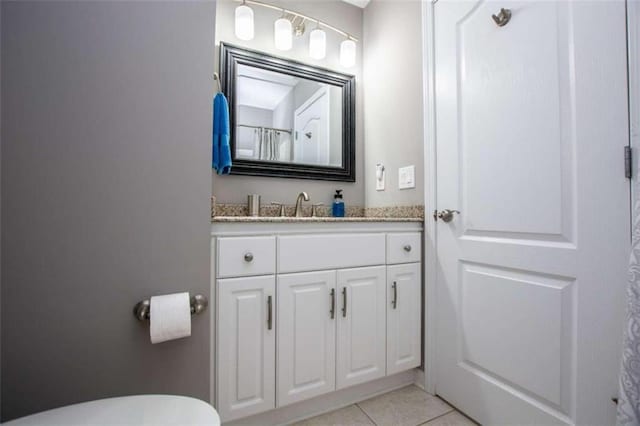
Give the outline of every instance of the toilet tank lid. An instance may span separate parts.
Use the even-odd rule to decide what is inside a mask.
[[[135,395],[97,400],[72,405],[50,410],[11,421],[3,424],[3,426],[69,425],[111,426],[115,425],[130,426],[164,426],[175,425],[194,426],[198,425],[219,426],[220,420],[216,410],[206,402],[194,398],[170,395]]]

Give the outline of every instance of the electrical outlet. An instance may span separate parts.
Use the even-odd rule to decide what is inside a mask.
[[[404,189],[415,188],[415,168],[414,164],[409,166],[403,167],[398,169],[398,185],[399,189]]]

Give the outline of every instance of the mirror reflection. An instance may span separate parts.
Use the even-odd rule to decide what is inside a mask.
[[[235,114],[235,158],[266,162],[291,163],[335,167],[341,167],[343,163],[342,106],[343,98],[342,87],[336,86],[282,73],[275,72],[239,63],[235,78],[236,95]]]

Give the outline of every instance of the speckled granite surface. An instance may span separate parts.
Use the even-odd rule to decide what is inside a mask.
[[[364,208],[364,217],[388,218],[401,217],[424,218],[424,205],[414,205],[412,206],[400,206],[386,207]]]
[[[217,204],[214,211],[212,208],[212,218],[221,216],[228,217],[247,217],[248,213],[248,207],[243,204]],[[280,206],[267,205],[260,208],[260,217],[278,217]],[[346,214],[347,217],[364,217],[364,209],[360,207],[347,207]],[[317,217],[331,217],[331,208],[326,206],[319,206],[317,209]],[[287,217],[293,216],[295,212],[295,206],[291,205],[287,205],[284,209]],[[312,207],[307,205],[302,207],[303,216],[307,217],[311,216]]]
[[[212,222],[243,222],[266,223],[299,223],[338,222],[423,222],[424,218],[402,218],[380,217],[346,217],[342,218],[328,217],[259,217],[237,216],[217,216],[212,219]]]
[[[347,221],[356,222],[374,222],[379,221],[398,222],[407,221],[420,222],[424,220],[424,206],[419,205],[411,206],[384,207],[376,208],[366,208],[355,206],[347,206],[345,218],[335,218],[331,216],[331,206],[318,206],[317,211],[317,217],[310,217],[312,208],[308,205],[302,207],[303,217],[299,218],[293,217],[296,206],[290,205],[285,206],[286,217],[279,217],[279,206],[260,206],[260,217],[248,217],[248,207],[244,204],[216,204],[213,196],[211,206],[212,221],[219,222],[343,222]]]

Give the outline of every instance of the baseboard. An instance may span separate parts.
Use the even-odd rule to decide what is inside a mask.
[[[241,426],[254,425],[258,426],[277,425],[285,425],[341,408],[402,387],[416,383],[416,370],[412,369],[392,376],[386,377],[366,383],[337,391],[324,395],[263,413],[225,423],[224,426]]]
[[[429,393],[427,389],[425,389],[425,374],[424,370],[418,369],[414,371],[416,371],[415,385],[426,392]]]

